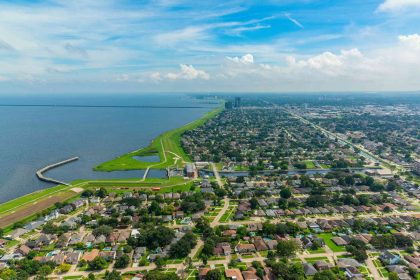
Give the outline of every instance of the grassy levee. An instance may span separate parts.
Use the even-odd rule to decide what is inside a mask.
[[[68,186],[58,185],[57,186],[37,191],[23,196],[9,201],[4,203],[0,204],[0,217],[5,213],[17,208],[21,207],[35,201],[56,193],[64,189],[68,188]]]
[[[24,199],[19,198],[5,203],[0,206],[2,210],[0,214],[0,227],[7,231],[10,230],[12,225],[17,222],[28,222],[36,217],[37,214],[45,210],[49,210],[53,209],[56,202],[64,202],[70,200],[79,195],[78,193],[72,191],[67,187],[61,186],[57,186],[40,192],[33,193],[24,197]],[[23,202],[20,204],[16,203]]]
[[[113,187],[111,186],[120,187],[126,186],[135,187],[162,187],[174,185],[179,184],[183,184],[188,182],[192,180],[186,180],[182,177],[172,177],[168,179],[154,178],[147,178],[143,181],[138,179],[122,179],[100,180],[93,180],[95,181],[90,180],[86,181],[85,188],[98,187]]]
[[[163,169],[167,167],[176,165],[180,167],[184,166],[184,162],[190,162],[190,160],[183,150],[180,144],[181,135],[187,130],[191,130],[204,124],[204,123],[218,114],[224,109],[220,107],[206,114],[201,118],[195,121],[189,123],[181,127],[165,132],[154,139],[149,146],[130,153],[125,154],[114,159],[101,164],[95,167],[95,171],[104,171],[109,172],[113,171],[138,170],[150,168],[159,169]],[[134,159],[133,156],[144,156],[154,154],[159,154],[160,162],[145,162]]]
[[[180,192],[189,191],[194,184],[194,180],[185,180],[181,177],[174,177],[164,180],[163,179],[140,181],[125,181],[121,180],[109,181],[89,181],[85,187],[86,188],[91,188],[96,189],[100,187],[109,188],[111,192],[121,192],[141,190],[152,190],[153,187],[158,187],[160,190],[153,190],[153,192],[160,193],[175,192],[182,191]]]

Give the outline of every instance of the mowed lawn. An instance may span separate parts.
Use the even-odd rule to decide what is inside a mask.
[[[313,161],[310,160],[306,160],[305,162],[307,170],[308,169],[315,169],[316,167]]]
[[[320,233],[322,234],[317,234],[320,238],[324,239],[325,242],[328,247],[334,252],[344,252],[346,251],[345,246],[337,246],[331,239],[335,236],[331,233]]]
[[[96,188],[100,187],[109,188],[115,190],[119,188],[120,189],[128,191],[128,190],[151,189],[152,187],[156,187],[160,188],[156,193],[183,192],[190,191],[194,184],[194,180],[186,180],[182,177],[171,177],[167,179],[155,178],[148,178],[142,182],[138,179],[132,179],[128,180],[124,179],[110,180],[103,180],[87,181],[87,186],[84,188]],[[196,190],[200,189],[196,186]]]

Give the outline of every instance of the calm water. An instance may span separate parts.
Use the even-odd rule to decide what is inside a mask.
[[[93,166],[122,154],[146,146],[155,137],[167,130],[175,128],[194,120],[211,110],[215,105],[203,103],[184,95],[150,95],[133,97],[125,96],[120,97],[110,96],[80,97],[75,98],[57,97],[0,97],[0,104],[20,104],[89,105],[188,106],[202,106],[207,108],[97,108],[51,107],[0,107],[0,203],[37,190],[52,186],[51,184],[39,181],[35,175],[36,170],[47,165],[75,156],[80,156],[79,160],[61,167],[48,171],[47,176],[68,182],[75,179],[111,178],[139,178],[143,176],[143,171],[114,172],[108,173],[92,171]],[[160,177],[166,174],[161,171],[153,171],[149,176]]]

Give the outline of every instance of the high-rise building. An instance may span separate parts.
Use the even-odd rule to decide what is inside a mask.
[[[233,107],[233,105],[231,101],[227,101],[225,104],[225,109],[232,109]]]
[[[237,108],[241,107],[241,98],[239,97],[235,97],[235,100],[234,107]]]

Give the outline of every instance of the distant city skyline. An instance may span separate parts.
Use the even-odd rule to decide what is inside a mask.
[[[183,1],[179,0],[135,1],[65,1],[61,0],[37,1],[20,0],[0,2],[0,94],[132,93],[159,92],[276,92],[369,91],[420,91],[420,0],[356,0],[352,1],[284,0]]]

